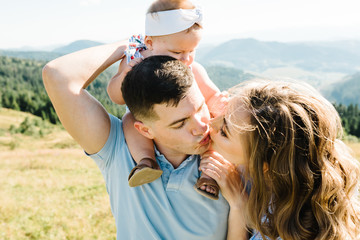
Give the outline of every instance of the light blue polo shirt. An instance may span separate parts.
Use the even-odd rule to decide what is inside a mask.
[[[111,209],[116,222],[117,232],[117,239],[134,240],[166,239],[173,240],[179,239],[184,240],[200,239],[207,240],[215,240],[226,239],[229,205],[220,193],[219,200],[211,200],[197,193],[193,187],[200,174],[198,170],[199,162],[199,155],[194,155],[189,157],[175,170],[162,154],[156,151],[156,158],[163,172],[162,176],[154,182],[133,188],[128,187],[128,174],[135,165],[125,141],[121,120],[109,114],[111,121],[111,128],[108,140],[102,149],[96,154],[90,155],[95,161],[103,174],[110,200]]]

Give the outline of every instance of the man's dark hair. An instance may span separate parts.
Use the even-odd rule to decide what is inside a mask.
[[[151,120],[157,120],[158,116],[154,111],[154,104],[167,104],[167,106],[177,106],[181,99],[185,97],[186,93],[193,83],[193,76],[189,67],[172,57],[168,56],[152,56],[145,59],[135,66],[127,74],[122,84],[121,90],[124,99],[128,107],[136,119],[141,121],[146,119]]]

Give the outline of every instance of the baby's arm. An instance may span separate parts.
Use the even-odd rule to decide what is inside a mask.
[[[125,71],[126,73],[132,68],[127,69],[126,57],[124,57],[120,63],[118,71],[112,78],[109,83],[107,87],[107,91],[110,98],[114,103],[122,105],[125,104],[123,97],[122,98],[121,86],[125,76],[126,76]]]
[[[146,138],[139,133],[134,127],[135,120],[131,112],[129,112],[123,116],[123,126],[125,138],[127,142],[128,147],[133,158],[136,163],[138,163],[145,158],[149,158],[155,160],[155,154],[152,140]],[[124,100],[122,96],[121,87],[122,82],[127,74],[131,69],[134,66],[143,60],[140,58],[132,59],[127,65],[126,61],[122,61],[119,66],[119,70],[117,74],[112,78],[108,86],[107,90],[111,100],[118,104],[125,104]]]
[[[108,94],[110,98],[113,102],[119,104],[119,105],[123,105],[126,103],[125,102],[122,96],[121,87],[123,81],[127,73],[131,68],[142,60],[142,58],[136,58],[132,59],[128,64],[127,61],[126,56],[124,56],[120,63],[118,71],[112,78],[109,83],[107,89]],[[145,50],[141,51],[141,56],[146,57],[150,55],[150,54],[148,50]]]
[[[194,76],[200,90],[204,97],[206,102],[215,94],[220,92],[217,86],[212,82],[203,66],[196,62],[192,62],[194,63],[191,65]]]
[[[200,170],[207,174],[207,175],[215,180],[219,184],[222,194],[229,204],[230,208],[228,219],[228,227],[227,240],[238,239],[248,239],[248,232],[247,230],[245,213],[246,205],[248,198],[248,196],[244,188],[242,180],[240,175],[240,171],[231,163],[222,157],[219,153],[213,151],[209,151],[202,155],[202,159],[200,163]]]
[[[212,116],[213,117],[215,117],[222,113],[226,104],[227,100],[228,97],[226,92],[220,92],[220,91],[217,87],[211,80],[208,75],[204,67],[202,66],[198,63],[194,62],[192,65],[192,71],[199,88],[205,99],[205,101],[207,105]]]

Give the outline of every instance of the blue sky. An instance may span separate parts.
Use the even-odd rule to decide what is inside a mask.
[[[234,38],[246,38],[250,37],[267,41],[320,41],[354,39],[360,40],[360,0],[223,0],[219,1],[211,0],[196,0],[204,9],[205,25],[203,43],[216,43]],[[0,49],[13,48],[19,48],[25,46],[31,46],[36,47],[68,44],[73,41],[83,39],[105,42],[110,42],[122,39],[132,34],[143,32],[144,18],[146,11],[152,0],[34,0],[0,0],[0,27],[1,31],[0,44]]]

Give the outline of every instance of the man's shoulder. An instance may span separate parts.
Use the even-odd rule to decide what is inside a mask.
[[[111,121],[110,135],[112,134],[117,137],[123,138],[124,135],[123,126],[122,120],[115,116],[109,113],[110,123]],[[112,136],[109,136],[109,140],[110,138]]]
[[[111,125],[109,135],[107,141],[102,149],[104,151],[112,151],[116,149],[116,148],[120,149],[126,146],[126,143],[124,135],[122,120],[115,116],[111,114],[109,114],[110,122]]]
[[[111,124],[115,123],[113,124],[122,124],[122,120],[119,118],[115,116],[110,113],[108,113],[111,123]]]
[[[128,150],[124,136],[123,129],[122,120],[110,114],[109,113],[110,123],[111,121],[111,126],[108,138],[105,144],[101,149],[101,150],[94,154],[89,154],[90,157],[95,160],[101,170],[103,174],[107,171],[108,167],[112,165],[116,159],[120,156],[123,158],[128,155]]]

